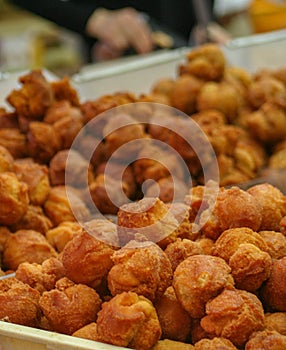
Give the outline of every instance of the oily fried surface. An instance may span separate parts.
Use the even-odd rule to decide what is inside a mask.
[[[44,315],[48,320],[53,330],[60,333],[71,334],[77,330],[90,323],[95,321],[101,304],[101,299],[94,289],[82,284],[76,284],[65,277],[56,282],[56,288],[45,292],[41,296],[39,302],[40,307]]]
[[[113,297],[110,301],[103,303],[102,308],[98,313],[97,326],[98,333],[101,340],[106,343],[111,343],[118,346],[124,346],[141,350],[148,350],[160,339],[161,333],[161,327],[155,309],[150,300],[133,292],[123,292]]]

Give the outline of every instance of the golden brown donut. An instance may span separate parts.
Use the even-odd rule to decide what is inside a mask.
[[[72,336],[80,338],[87,339],[95,341],[100,341],[97,330],[97,326],[96,322],[92,322],[75,331],[72,335]]]
[[[244,243],[239,245],[237,249],[229,259],[229,265],[231,268],[231,273],[234,279],[236,288],[242,289],[247,291],[254,292],[259,289],[263,282],[269,278],[271,272],[272,264],[272,258],[268,253],[261,250],[256,246],[248,243]]]
[[[0,302],[1,306],[0,311],[0,319],[9,322],[26,326],[33,327],[38,327],[41,313],[40,312],[39,303],[40,293],[25,283],[22,282],[15,278],[7,278],[9,279],[0,280]]]
[[[240,347],[246,343],[253,332],[262,330],[264,326],[264,311],[260,300],[253,294],[244,290],[232,289],[233,290],[225,289],[216,297],[208,301],[206,305],[206,315],[201,320],[201,325],[206,332],[213,336],[228,338],[235,346]]]
[[[14,162],[14,166],[13,170],[21,181],[25,182],[28,186],[28,191],[31,204],[38,205],[43,205],[47,198],[49,194],[50,188],[50,183],[48,167],[45,165],[36,163],[32,158],[24,158],[20,159],[16,159]]]
[[[233,286],[234,282],[231,273],[231,269],[223,259],[217,257],[206,255],[194,255],[187,258],[179,264],[174,273],[173,278],[173,285],[177,298],[187,312],[194,318],[202,318],[205,314],[205,306],[208,301],[218,295],[224,288]]]
[[[97,314],[100,309],[101,303],[101,299],[95,290],[83,284],[76,284],[64,277],[56,282],[56,288],[45,292],[41,296],[39,302],[40,307],[44,315],[48,320],[54,331],[57,332],[71,335],[77,330],[90,323],[96,321]]]
[[[123,346],[133,348],[140,350],[148,350],[160,339],[161,333],[161,328],[156,311],[150,300],[133,292],[124,292],[115,296],[109,301],[102,304],[102,309],[98,312],[97,326],[97,330],[100,338],[103,342],[119,346]]]
[[[286,311],[286,305],[285,301],[286,295],[286,256],[277,260],[273,260],[272,270],[269,278],[264,284],[261,289],[260,294],[263,301],[266,307],[270,308],[274,311]]]
[[[95,288],[100,285],[107,275],[113,264],[111,259],[114,249],[110,246],[89,234],[87,231],[83,230],[74,235],[72,239],[66,244],[61,254],[61,260],[65,269],[67,277],[76,283],[82,283]],[[107,230],[109,226],[108,222],[106,219]],[[112,229],[112,224],[110,223]]]
[[[235,350],[237,349],[230,340],[227,339],[222,337],[215,337],[212,339],[203,339],[195,343],[194,348],[194,350],[218,350],[216,349],[225,350]]]
[[[56,281],[65,276],[64,268],[60,260],[56,258],[52,257],[47,259],[41,264],[25,262],[21,263],[18,267],[15,273],[16,278],[24,283],[37,290],[42,294],[44,292],[55,288]]]
[[[254,245],[264,252],[268,252],[268,247],[266,243],[260,235],[249,228],[245,227],[235,228],[229,229],[223,232],[217,240],[215,241],[212,252],[213,255],[223,258],[227,263],[233,254],[234,254],[241,244],[249,243]]]
[[[17,128],[3,128],[1,129],[0,130],[0,145],[8,149],[9,153],[10,152],[14,159],[26,157],[29,154],[28,147],[27,135],[23,133]]]
[[[40,264],[47,259],[53,257],[57,257],[57,253],[51,245],[47,241],[43,235],[39,232],[32,230],[19,230],[10,236],[7,241],[5,247],[3,254],[3,261],[7,269],[16,270],[21,262],[25,262],[36,263]]]
[[[279,333],[275,331],[268,330],[264,330],[264,331],[255,332],[251,337],[249,341],[247,342],[245,346],[245,350],[254,350],[258,349],[265,350],[281,350],[285,349],[286,345],[286,336]]]
[[[190,336],[192,324],[192,320],[189,314],[183,308],[179,302],[177,298],[174,290],[172,286],[168,287],[163,295],[154,305],[156,309],[162,330],[162,339],[168,339],[182,342],[186,342],[190,341]]]
[[[268,247],[268,252],[272,258],[277,259],[281,258],[286,255],[286,238],[281,232],[271,231],[258,231],[259,234],[263,239],[266,243]]]
[[[12,155],[9,150],[5,147],[0,145],[0,173],[13,171],[14,159]]]
[[[76,233],[81,230],[81,227],[79,223],[72,221],[63,221],[65,222],[61,222],[58,226],[51,228],[45,232],[45,236],[47,240],[58,252],[62,252],[62,251],[67,243],[71,240]]]
[[[112,254],[112,260],[114,264],[108,274],[108,286],[110,291],[113,296],[121,293],[131,291],[144,296],[153,301],[158,301],[167,288],[171,285],[172,277],[172,271],[171,264],[167,256],[159,246],[152,242],[142,242],[131,241],[126,245]]]
[[[279,231],[279,223],[282,218],[286,215],[286,198],[280,190],[272,185],[267,183],[266,183],[253,186],[246,191],[253,196],[254,200],[260,203],[262,210],[262,221],[260,225],[259,230],[270,230]]]
[[[11,172],[6,172],[4,173],[0,173],[0,200],[1,204],[0,209],[0,224],[5,225],[11,225],[17,223],[25,214],[27,212],[29,203],[28,188],[27,184],[19,180],[15,173]]]
[[[281,334],[285,336],[286,334],[286,312],[274,312],[272,313],[268,312],[266,313],[265,314],[265,328],[268,330],[274,330]]]

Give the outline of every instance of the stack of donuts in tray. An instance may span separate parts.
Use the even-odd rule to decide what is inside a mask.
[[[286,205],[285,186],[286,150],[286,68],[264,69],[251,74],[242,68],[229,66],[220,48],[212,43],[190,50],[183,64],[178,66],[177,77],[153,82],[148,94],[135,95],[131,90],[111,93],[92,100],[82,101],[68,78],[50,82],[39,69],[19,77],[20,88],[7,92],[7,102],[12,108],[0,107],[0,320],[138,350],[159,349],[286,349]],[[172,113],[180,112],[202,130],[213,150],[218,170],[218,179],[206,179],[200,159],[189,143],[175,131],[182,121],[172,120]],[[185,164],[188,174],[178,171],[177,159],[167,152],[158,150],[159,142],[176,151]],[[127,143],[131,144],[129,164],[125,164],[117,151]],[[154,116],[168,119],[168,128],[159,123],[151,123]],[[100,116],[115,110],[121,111],[108,119]],[[155,156],[150,159],[149,154],[160,154],[160,162]],[[173,200],[177,190],[181,195],[179,200]],[[180,174],[175,184],[172,173]],[[92,215],[94,206],[101,215]],[[213,159],[206,163],[211,170]],[[139,122],[143,114],[147,122]],[[158,112],[157,106],[167,107]]]

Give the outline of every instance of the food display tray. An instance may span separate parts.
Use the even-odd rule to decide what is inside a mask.
[[[159,51],[143,56],[129,57],[106,63],[93,64],[82,68],[80,72],[72,76],[71,81],[79,94],[81,100],[94,99],[103,95],[121,91],[128,91],[136,94],[147,93],[155,82],[162,78],[171,78],[177,76],[178,65],[185,60],[186,53],[191,48],[182,48],[169,51]],[[229,64],[241,67],[253,72],[261,68],[278,68],[286,65],[285,57],[286,47],[286,30],[263,34],[259,34],[243,38],[234,39],[222,47]],[[124,348],[47,331],[41,330],[0,321],[0,350],[70,350],[74,349],[81,350],[119,350]],[[17,80],[24,72],[20,72],[11,74],[3,72],[0,76],[0,107],[6,104],[5,98],[11,90],[17,87]],[[49,79],[55,78],[51,72],[44,71]]]

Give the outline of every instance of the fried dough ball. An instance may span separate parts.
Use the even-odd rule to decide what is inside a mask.
[[[28,147],[29,155],[33,158],[40,163],[48,163],[55,154],[60,150],[61,146],[61,141],[60,137],[56,132],[52,125],[42,122],[31,122],[29,125],[29,129],[27,133]]]
[[[136,239],[145,240],[155,242],[157,242],[160,247],[164,249],[168,244],[176,239],[177,232],[176,231],[179,226],[178,222],[167,205],[158,198],[146,197],[138,201],[125,204],[120,207],[117,214],[118,222],[118,232],[120,243],[122,246],[131,240]]]
[[[116,251],[111,257],[114,264],[108,274],[108,286],[110,291],[113,296],[121,293],[131,291],[141,295],[143,295],[152,301],[157,301],[164,293],[167,287],[171,286],[172,276],[172,271],[171,264],[167,256],[161,248],[155,243],[146,241],[144,242],[130,241],[127,245]]]
[[[33,70],[27,74],[20,77],[19,81],[22,86],[19,90],[14,90],[8,95],[6,99],[9,104],[14,107],[18,115],[21,115],[31,120],[41,120],[49,106],[52,104],[54,98],[52,89],[49,82],[46,79],[43,74],[40,70]]]
[[[114,249],[110,246],[89,234],[87,231],[84,230],[74,235],[71,241],[66,244],[61,254],[61,260],[65,269],[67,277],[76,283],[82,283],[95,288],[101,284],[103,280],[107,275],[113,264],[111,258],[112,254],[114,253]],[[109,225],[113,225],[106,220],[107,230]]]
[[[42,205],[46,201],[49,194],[50,189],[50,185],[49,174],[48,169],[46,165],[36,163],[32,158],[26,158],[22,159],[16,159],[14,163],[14,171],[20,180],[24,182],[28,185],[28,190],[30,201],[33,205]]]
[[[73,189],[68,188],[65,186],[58,185],[51,188],[49,195],[44,205],[44,209],[47,215],[55,226],[59,225],[61,222],[68,221],[77,221],[75,217],[79,220],[85,221],[89,216],[89,210],[85,204]]]
[[[216,337],[212,339],[203,339],[195,343],[194,350],[218,350],[216,349],[223,350],[235,350],[237,349],[230,340],[227,339],[222,337]]]
[[[3,261],[6,267],[12,270],[16,270],[20,263],[25,262],[36,263],[40,264],[47,259],[53,257],[57,257],[57,254],[53,247],[50,245],[42,234],[36,231],[32,230],[19,230],[13,234],[9,237],[6,243],[5,248],[3,255]]]
[[[22,132],[18,129],[14,128],[4,128],[0,129],[0,145],[3,147],[7,148],[9,152],[10,152],[14,159],[26,157],[28,154],[28,147],[27,138],[26,134],[20,133]]]
[[[65,246],[81,228],[80,224],[76,222],[72,221],[65,221],[63,222],[62,222],[57,226],[46,231],[45,234],[47,240],[58,252],[62,252]]]
[[[194,350],[194,346],[190,344],[184,343],[177,341],[166,339],[162,339],[164,340],[160,340],[150,349],[153,350],[168,350],[172,349],[173,350]]]
[[[206,44],[191,50],[186,56],[187,62],[180,67],[179,68],[179,74],[192,74],[201,79],[206,80],[212,80],[216,81],[220,80],[223,76],[226,64],[224,55],[222,51],[218,45],[212,44]]]
[[[14,159],[12,155],[8,149],[3,146],[0,145],[0,173],[13,171]]]
[[[253,195],[254,200],[260,203],[262,215],[262,221],[260,225],[259,230],[268,230],[279,231],[279,222],[281,221],[282,217],[286,215],[286,198],[280,190],[272,185],[267,183],[263,183],[251,187],[247,191],[252,197]]]
[[[72,336],[80,338],[87,339],[95,341],[100,341],[97,330],[97,326],[96,322],[92,322],[75,331],[72,335]]]
[[[154,82],[154,83],[151,88],[151,93],[156,93],[166,95],[169,97],[173,89],[175,83],[175,79],[169,78],[161,78]]]
[[[26,184],[18,179],[15,173],[9,172],[0,173],[0,203],[1,201],[0,210],[0,224],[5,225],[10,225],[14,224],[20,220],[24,216],[28,209],[29,201],[28,192],[28,188]]]
[[[41,206],[28,205],[27,211],[21,219],[16,223],[10,226],[13,232],[24,229],[37,231],[44,235],[45,235],[48,230],[52,228],[52,223],[50,219],[45,215],[43,210]]]
[[[269,278],[271,272],[272,264],[272,259],[270,255],[266,252],[264,252],[254,245],[252,244],[246,243],[244,244],[240,244],[234,254],[230,257],[229,262],[229,267],[230,265],[232,275],[234,279],[236,288],[245,290],[250,292],[254,292],[261,286],[263,282]]]
[[[205,314],[205,306],[209,299],[217,296],[225,288],[234,286],[234,282],[232,277],[230,268],[223,259],[217,257],[206,255],[194,255],[187,258],[179,264],[174,273],[173,278],[173,285],[177,298],[185,310],[194,318],[202,318]]]
[[[103,129],[103,134],[105,137],[106,145],[105,149],[108,157],[112,155],[118,159],[126,161],[130,158],[133,160],[136,156],[138,152],[141,147],[141,143],[135,142],[131,142],[134,140],[147,138],[148,136],[145,132],[144,125],[139,123],[132,117],[126,113],[122,112],[123,113],[118,112],[113,115],[112,118],[109,118],[107,123]],[[122,146],[126,146],[123,152],[119,150]],[[116,151],[119,149],[117,153]]]
[[[2,107],[0,107],[0,129],[10,128],[14,128],[16,129],[19,127],[18,122],[18,117],[16,112],[11,112]]]
[[[286,256],[286,238],[281,232],[271,231],[260,231],[259,233],[260,235],[266,243],[268,247],[268,252],[272,258],[277,259],[279,259],[285,256]]]
[[[10,230],[5,226],[0,226],[0,257],[1,257],[3,252],[5,248],[6,243],[11,234],[12,234]],[[1,258],[0,260],[0,265],[1,263]]]
[[[129,185],[124,181],[119,181],[108,175],[102,174],[98,174],[95,178],[89,185],[89,192],[92,199],[92,206],[95,206],[96,210],[103,214],[117,214],[119,207],[128,201],[128,196],[131,196],[131,191]],[[91,206],[90,210],[94,209]]]
[[[162,297],[156,302],[154,306],[155,306],[162,330],[162,334],[161,338],[163,339],[178,340],[176,341],[187,342],[190,338],[191,328],[192,324],[192,320],[189,314],[183,308],[179,302],[177,298],[174,290],[172,286],[169,286],[166,290]]]
[[[33,288],[37,290],[42,294],[44,292],[55,288],[56,281],[65,276],[64,268],[60,260],[56,258],[52,257],[47,259],[41,264],[25,262],[21,263],[18,267],[15,273],[16,278],[24,283],[28,284]]]
[[[270,308],[275,311],[286,311],[286,257],[277,260],[273,260],[272,268],[270,276],[264,284],[261,289],[261,295],[262,299],[266,306]]]
[[[76,141],[78,146],[79,151],[84,158],[87,159],[94,168],[94,170],[96,170],[98,166],[102,163],[106,161],[105,143],[101,139],[89,134],[84,134],[83,137],[79,136]]]
[[[247,126],[251,133],[255,138],[261,142],[268,144],[272,144],[280,141],[285,138],[286,134],[286,114],[282,108],[268,102],[266,102],[258,109],[249,114],[247,121]]]
[[[231,290],[225,289],[216,297],[208,301],[206,305],[206,315],[201,320],[201,325],[205,331],[214,336],[219,337],[223,337],[229,339],[235,346],[240,347],[246,343],[253,332],[262,330],[264,326],[264,311],[260,300],[252,293],[242,290],[235,289]]]
[[[98,240],[99,240],[113,247],[114,249],[119,247],[119,242],[118,238],[117,225],[113,222],[115,221],[116,223],[116,217],[110,216],[103,218],[96,218],[84,223],[82,226],[90,235]]]
[[[242,97],[238,94],[236,89],[230,84],[226,82],[216,82],[212,81],[204,84],[201,88],[199,93],[197,97],[197,110],[201,111],[213,109],[217,110],[224,114],[228,121],[232,122],[235,119],[242,104]]]
[[[196,111],[196,105],[197,97],[204,82],[192,75],[185,74],[178,77],[174,83],[174,85],[170,93],[170,104],[174,107],[187,114],[190,115]]]
[[[245,346],[245,350],[255,350],[259,349],[264,350],[281,350],[285,349],[286,345],[286,336],[282,335],[275,331],[267,330],[263,330],[265,331],[256,332],[251,336],[249,341],[247,342]]]
[[[276,331],[281,334],[285,336],[286,336],[286,312],[274,312],[272,313],[268,312],[270,313],[265,313],[265,328],[268,330],[272,330]]]
[[[54,186],[63,185],[67,184],[74,187],[83,187],[88,185],[93,179],[93,167],[88,162],[78,151],[71,149],[66,149],[57,152],[50,161],[49,166],[49,172],[51,184]]]
[[[84,125],[82,120],[71,115],[60,119],[53,124],[53,127],[57,136],[60,140],[61,148],[64,149],[72,147],[74,141]]]
[[[231,257],[237,250],[241,244],[251,244],[257,247],[264,252],[268,252],[268,247],[266,243],[260,235],[256,232],[246,227],[240,227],[236,228],[232,228],[224,231],[220,236],[215,242],[213,248],[212,253],[214,256],[218,256],[228,262]]]
[[[97,327],[98,333],[100,338],[103,342],[119,346],[123,346],[133,348],[140,350],[148,350],[160,339],[161,333],[161,327],[155,309],[150,300],[133,292],[124,292],[115,296],[109,301],[102,304],[102,309],[98,312]]]
[[[262,217],[262,209],[259,201],[252,195],[246,191],[242,190],[236,186],[232,186],[230,189],[220,188],[212,212],[209,212],[208,207],[202,214],[203,219],[208,213],[209,217],[202,229],[205,236],[214,240],[218,238],[222,232],[230,228],[248,227],[254,231],[256,231],[261,227]]]
[[[95,290],[83,284],[76,284],[64,277],[56,282],[56,288],[45,292],[41,296],[39,302],[40,307],[44,315],[48,320],[54,331],[57,332],[71,335],[77,330],[90,323],[96,321],[97,314],[101,306],[101,299]]]
[[[260,108],[264,103],[268,102],[276,105],[280,107],[285,108],[286,102],[286,86],[282,82],[275,78],[270,76],[263,76],[259,78],[252,81],[248,88],[248,101],[251,106],[255,109]]]
[[[0,311],[0,319],[8,322],[31,327],[38,327],[40,319],[40,310],[38,302],[39,302],[40,294],[38,291],[32,288],[28,285],[20,281],[15,278],[8,278],[0,281],[0,302],[1,306]]]
[[[61,79],[56,81],[52,81],[50,84],[56,101],[66,100],[69,101],[72,106],[79,106],[80,103],[78,93],[75,88],[71,85],[69,77],[65,77]]]
[[[198,242],[195,242],[189,239],[185,239],[177,238],[174,242],[169,244],[165,250],[165,252],[169,259],[171,263],[173,271],[175,271],[175,270],[180,263],[188,257],[194,255],[204,254],[202,247],[200,246]]]

